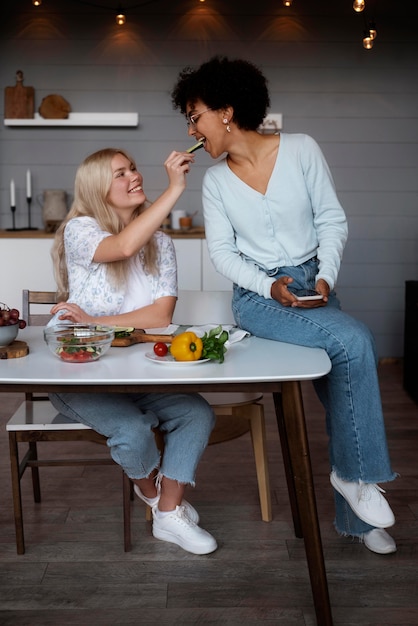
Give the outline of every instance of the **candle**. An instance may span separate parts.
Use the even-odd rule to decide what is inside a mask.
[[[29,169],[28,168],[26,175],[26,196],[29,200],[32,196],[31,195],[31,173]]]
[[[10,185],[10,199],[11,207],[15,207],[16,206],[15,199],[15,184],[14,179],[12,179]]]

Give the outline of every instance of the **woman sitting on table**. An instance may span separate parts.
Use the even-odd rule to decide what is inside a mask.
[[[395,475],[390,466],[377,376],[375,346],[370,331],[360,322],[342,312],[334,289],[347,236],[346,217],[337,197],[329,169],[320,148],[312,138],[303,134],[262,135],[257,130],[265,116],[270,103],[266,79],[257,67],[246,61],[215,57],[196,69],[186,68],[180,74],[172,94],[173,103],[186,117],[189,135],[204,141],[205,151],[215,160],[227,154],[206,172],[203,183],[203,200],[206,236],[210,255],[216,269],[234,283],[232,307],[237,325],[255,335],[279,341],[326,349],[332,363],[331,373],[314,384],[326,411],[332,483],[336,501],[336,529],[340,534],[359,537],[371,551],[383,554],[396,551],[396,543],[384,529],[394,524],[394,516],[377,483],[394,480]],[[318,299],[297,300],[296,291],[313,290]]]
[[[169,179],[168,187],[154,203],[149,206],[143,188],[143,179],[131,157],[123,150],[108,148],[97,152],[85,159],[76,173],[74,202],[68,215],[56,234],[53,255],[59,294],[62,300],[50,310],[55,315],[50,324],[68,321],[140,328],[162,327],[170,324],[177,297],[177,273],[174,247],[170,238],[158,229],[185,189],[187,173],[194,158],[187,153],[171,152],[164,165]],[[135,493],[153,509],[153,537],[174,543],[195,554],[207,554],[218,548],[215,539],[198,525],[198,512],[183,498],[186,485],[194,485],[196,469],[214,425],[214,414],[207,402],[199,394],[139,393],[50,393],[51,401],[57,410],[68,417],[85,424],[107,437],[112,457],[133,481]],[[164,452],[161,459],[155,440],[153,428],[158,428],[164,436]]]

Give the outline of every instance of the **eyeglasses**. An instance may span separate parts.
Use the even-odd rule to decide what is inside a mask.
[[[196,127],[196,125],[198,118],[206,112],[211,111],[211,109],[209,108],[201,112],[190,115],[191,114],[186,115],[186,122],[188,129],[190,126],[195,127]]]

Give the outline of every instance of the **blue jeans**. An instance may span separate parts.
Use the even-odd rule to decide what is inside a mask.
[[[391,468],[387,446],[377,371],[377,360],[373,337],[365,325],[341,311],[335,292],[331,293],[326,306],[313,309],[285,307],[273,299],[265,299],[257,294],[234,285],[232,308],[236,322],[242,328],[257,336],[284,342],[325,349],[332,363],[332,369],[328,375],[314,382],[315,388],[326,412],[326,424],[329,441],[328,451],[331,467],[342,480],[375,483],[390,481],[396,477]],[[358,518],[340,495],[334,489],[336,509],[335,527],[340,534],[358,536],[374,528]],[[294,280],[290,289],[314,289],[318,266],[317,259],[312,259],[299,266],[277,268],[267,273],[277,279],[283,276],[291,276]]]
[[[60,393],[49,395],[50,399],[55,408],[69,419],[85,424],[107,437],[111,455],[115,462],[120,465],[130,478],[137,479],[148,477],[155,468],[159,468],[161,474],[180,483],[194,485],[196,469],[201,456],[206,447],[215,422],[215,416],[209,404],[199,394],[119,393]],[[162,432],[164,439],[164,449],[162,460],[156,444],[153,428],[157,428]]]

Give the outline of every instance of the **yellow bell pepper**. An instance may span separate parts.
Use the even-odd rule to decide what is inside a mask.
[[[170,352],[176,361],[190,361],[199,360],[202,354],[203,348],[203,341],[193,332],[187,331],[175,336],[170,345]]]

